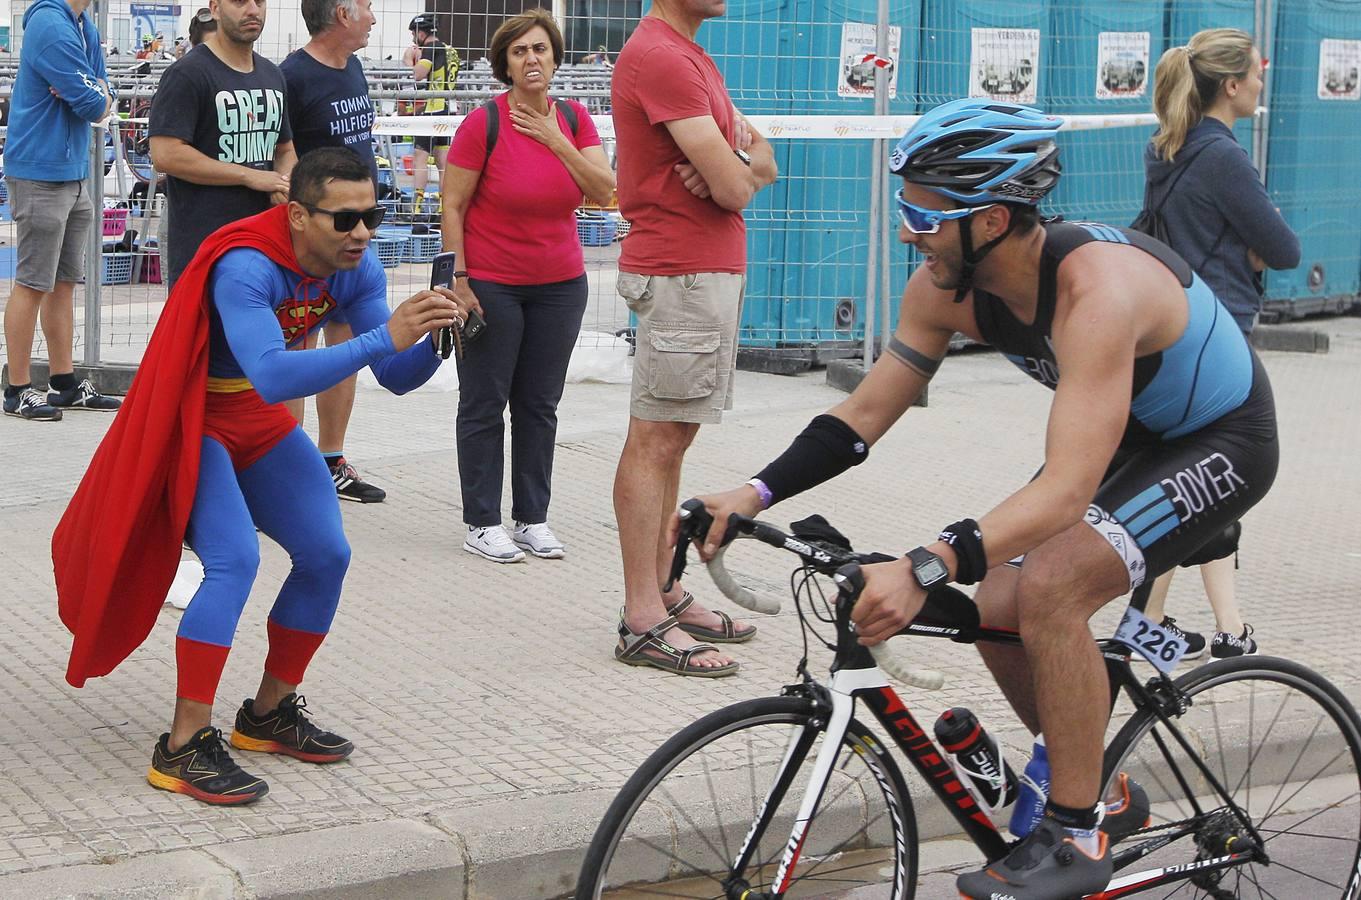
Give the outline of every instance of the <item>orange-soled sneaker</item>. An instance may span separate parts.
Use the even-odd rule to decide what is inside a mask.
[[[172,752],[168,749],[168,734],[163,734],[157,742],[147,778],[150,784],[160,789],[185,794],[206,803],[221,805],[241,805],[256,801],[269,793],[266,781],[244,771],[233,761],[224,744],[220,730],[208,727],[201,730],[179,750]]]
[[[253,699],[246,699],[238,713],[230,741],[233,747],[244,750],[284,754],[304,761],[316,763],[333,763],[344,759],[352,753],[354,748],[352,742],[337,735],[318,728],[304,714],[306,699],[298,694],[289,694],[281,700],[276,709],[259,719],[253,715]]]
[[[978,871],[966,873],[957,879],[956,885],[961,897],[970,900],[1070,900],[1105,889],[1112,875],[1113,867],[1107,834],[1099,833],[1098,855],[1093,857],[1083,850],[1055,820],[1046,816],[1030,834],[1015,845],[1008,855]]]

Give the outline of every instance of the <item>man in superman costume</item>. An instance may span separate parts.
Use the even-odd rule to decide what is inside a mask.
[[[182,619],[176,640],[177,696],[173,725],[156,745],[147,779],[155,786],[218,804],[245,804],[266,795],[267,784],[236,766],[210,719],[218,682],[259,562],[257,527],[289,552],[293,565],[268,618],[269,649],[258,694],[238,711],[230,743],[240,749],[281,753],[314,763],[337,762],[352,753],[352,743],[309,722],[296,689],[332,622],[350,556],[334,487],[324,460],[281,401],[318,393],[368,365],[383,385],[398,395],[425,383],[440,363],[426,335],[463,318],[450,291],[421,291],[388,313],[384,272],[367,243],[382,217],[368,167],[347,149],[329,148],[306,154],[292,171],[289,203],[227,226],[207,238],[170,295],[128,396],[53,536],[53,557],[61,619],[75,635],[66,678],[74,686],[111,671],[146,639],[169,589],[185,539],[203,562],[205,577]],[[333,347],[287,352],[336,313],[350,322],[356,338]]]

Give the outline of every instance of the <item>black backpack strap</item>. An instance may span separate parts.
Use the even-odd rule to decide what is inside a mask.
[[[1176,176],[1163,194],[1162,198],[1153,212],[1159,213],[1169,198],[1177,184],[1190,168],[1192,164],[1199,155],[1214,142],[1210,141],[1196,150],[1182,165]],[[1150,208],[1146,196],[1145,209]]]
[[[485,138],[486,150],[484,160],[484,169],[497,142],[499,130],[499,113],[495,99],[486,102],[483,106],[486,116],[486,133]]]
[[[565,101],[557,101],[557,105],[567,122],[574,139],[578,134],[579,123],[575,108],[569,103]]]

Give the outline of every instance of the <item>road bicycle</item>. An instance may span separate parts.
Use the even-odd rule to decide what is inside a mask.
[[[599,825],[582,866],[575,896],[580,900],[666,896],[747,900],[805,897],[913,898],[918,878],[918,834],[914,802],[893,750],[906,759],[988,862],[1001,858],[1012,845],[994,825],[985,800],[966,785],[884,672],[917,687],[939,687],[940,674],[910,670],[894,652],[857,645],[849,614],[864,584],[859,565],[892,557],[858,553],[819,516],[794,524],[791,535],[760,521],[734,516],[734,531],[800,557],[790,583],[804,636],[797,680],[776,696],[739,702],[687,726],[657,749],[625,783]],[[1093,900],[1159,889],[1159,897],[1361,898],[1361,721],[1345,696],[1316,672],[1288,660],[1258,656],[1213,661],[1174,679],[1169,675],[1185,648],[1140,613],[1147,591],[1137,591],[1115,637],[1097,641],[1111,681],[1113,705],[1122,691],[1132,706],[1104,750],[1103,779],[1109,797],[1126,776],[1142,785],[1152,804],[1148,822],[1113,841],[1114,878]],[[952,587],[933,592],[905,635],[1020,645],[1017,632],[982,626],[972,600]],[[680,578],[690,541],[707,534],[710,519],[698,500],[682,505],[682,530],[671,575]],[[772,613],[779,606],[733,582],[718,556],[709,569],[721,591],[746,608]],[[822,642],[834,654],[827,677],[816,679],[808,667],[809,645]],[[1129,663],[1136,653],[1155,665],[1155,675],[1142,682]],[[875,730],[855,718],[861,703],[879,725]]]

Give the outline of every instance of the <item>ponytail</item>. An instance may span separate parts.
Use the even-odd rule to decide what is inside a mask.
[[[1203,117],[1218,95],[1224,81],[1229,78],[1245,78],[1252,64],[1253,45],[1251,36],[1239,29],[1219,28],[1200,31],[1184,46],[1171,48],[1162,55],[1156,67],[1153,105],[1159,124],[1159,132],[1152,138],[1155,151],[1161,159],[1171,162],[1184,145],[1187,134]]]

